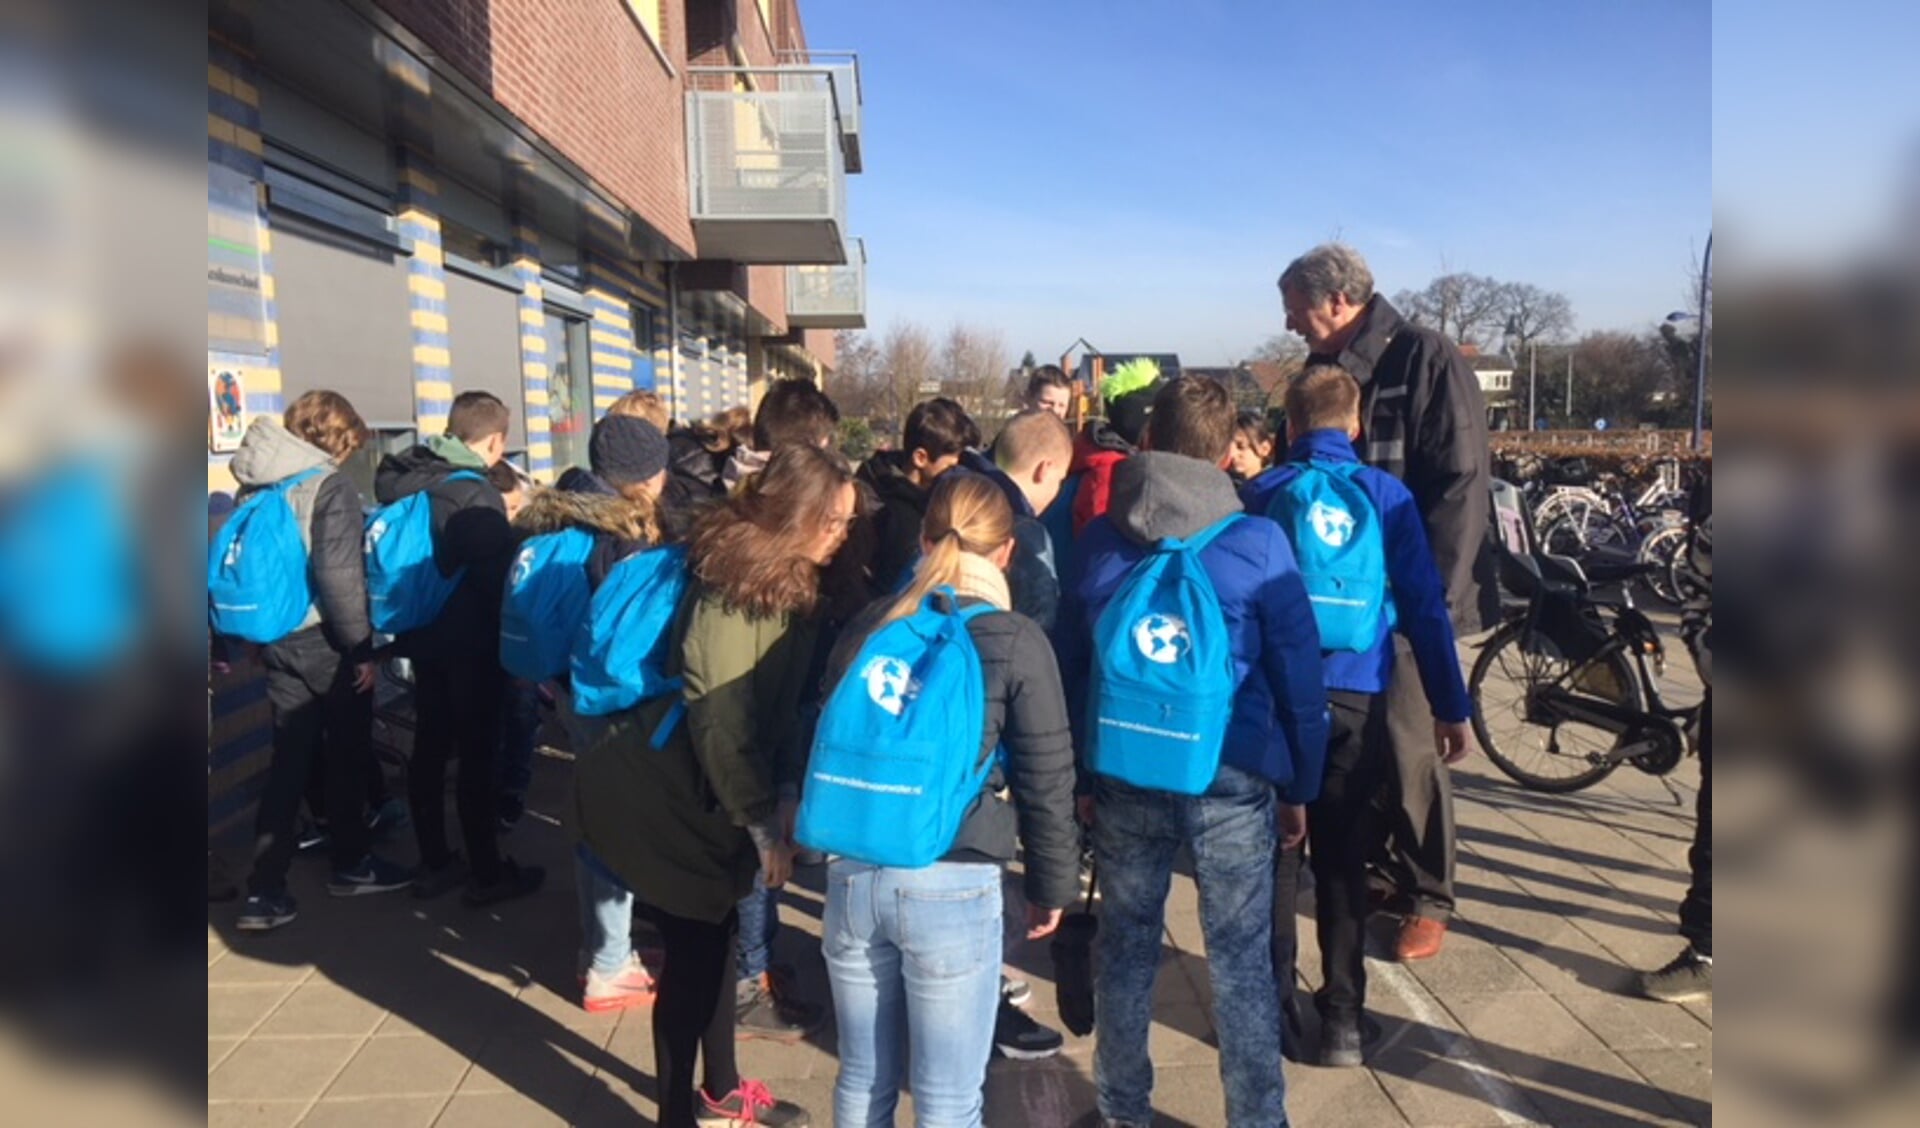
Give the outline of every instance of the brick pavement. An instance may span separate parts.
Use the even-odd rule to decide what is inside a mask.
[[[1440,957],[1410,966],[1370,959],[1370,1009],[1384,1028],[1364,1070],[1288,1066],[1290,1117],[1302,1126],[1700,1124],[1711,1122],[1712,1005],[1673,1007],[1627,996],[1633,968],[1660,966],[1678,950],[1673,917],[1684,889],[1697,767],[1690,759],[1666,782],[1626,769],[1581,795],[1525,793],[1478,756],[1457,774],[1461,914]],[[535,899],[488,912],[465,910],[453,896],[428,904],[397,895],[336,902],[324,894],[320,861],[297,862],[294,888],[304,915],[293,925],[267,937],[235,934],[233,905],[208,908],[208,1109],[210,1125],[624,1125],[652,1121],[651,1050],[646,1011],[590,1016],[574,1003],[575,910],[563,830],[548,816],[561,809],[570,770],[564,759],[543,756],[537,767],[533,816],[507,839],[512,853],[549,865],[550,885]],[[1152,1034],[1157,1124],[1211,1126],[1223,1123],[1207,977],[1190,878],[1175,876]],[[1063,1055],[1041,1062],[995,1061],[988,1075],[988,1123],[1043,1128],[1071,1123],[1092,1107],[1091,1039],[1071,1039]],[[828,1122],[834,1067],[831,1027],[798,1047],[743,1042],[740,1066]],[[804,871],[785,899],[780,958],[793,961],[811,998],[827,997],[816,944],[822,907],[819,871]],[[1034,985],[1033,1014],[1058,1027],[1045,945],[1011,947],[1008,958]],[[1681,695],[1698,692],[1681,652],[1669,679]],[[1317,969],[1311,927],[1302,928],[1302,970]],[[1390,922],[1376,919],[1375,951],[1385,951]]]

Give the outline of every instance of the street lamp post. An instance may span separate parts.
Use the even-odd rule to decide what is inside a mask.
[[[1710,342],[1711,300],[1710,288],[1711,270],[1712,236],[1710,232],[1705,245],[1701,270],[1699,339],[1697,352],[1694,420],[1691,439],[1691,449],[1697,453],[1703,450],[1704,437],[1705,400]]]

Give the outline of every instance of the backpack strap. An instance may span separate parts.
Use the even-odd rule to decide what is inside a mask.
[[[272,485],[269,489],[284,492],[290,492],[293,488],[329,471],[331,467],[323,466],[314,466],[292,475]]]
[[[1188,538],[1163,538],[1156,547],[1156,551],[1182,551],[1190,553],[1197,553],[1205,548],[1228,528],[1243,518],[1244,514],[1236,512],[1227,516]]]

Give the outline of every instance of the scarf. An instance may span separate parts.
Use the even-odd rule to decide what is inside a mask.
[[[978,598],[1003,611],[1011,609],[1010,591],[1005,574],[986,558],[963,551],[960,555],[960,573],[952,585],[959,596]]]

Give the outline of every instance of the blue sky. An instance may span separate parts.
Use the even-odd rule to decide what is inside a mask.
[[[1418,286],[1448,268],[1560,289],[1572,299],[1580,329],[1647,327],[1683,302],[1687,273],[1712,219],[1711,9],[1703,0],[1586,0],[1564,3],[1312,3],[1215,0],[929,4],[872,0],[804,0],[808,38],[816,47],[858,50],[862,67],[866,172],[850,179],[850,230],[868,241],[870,329],[907,317],[937,330],[958,319],[1003,330],[1012,351],[1054,355],[1080,335],[1106,351],[1174,349],[1189,364],[1229,363],[1283,328],[1274,279],[1294,253],[1337,235],[1366,253],[1384,292]]]

